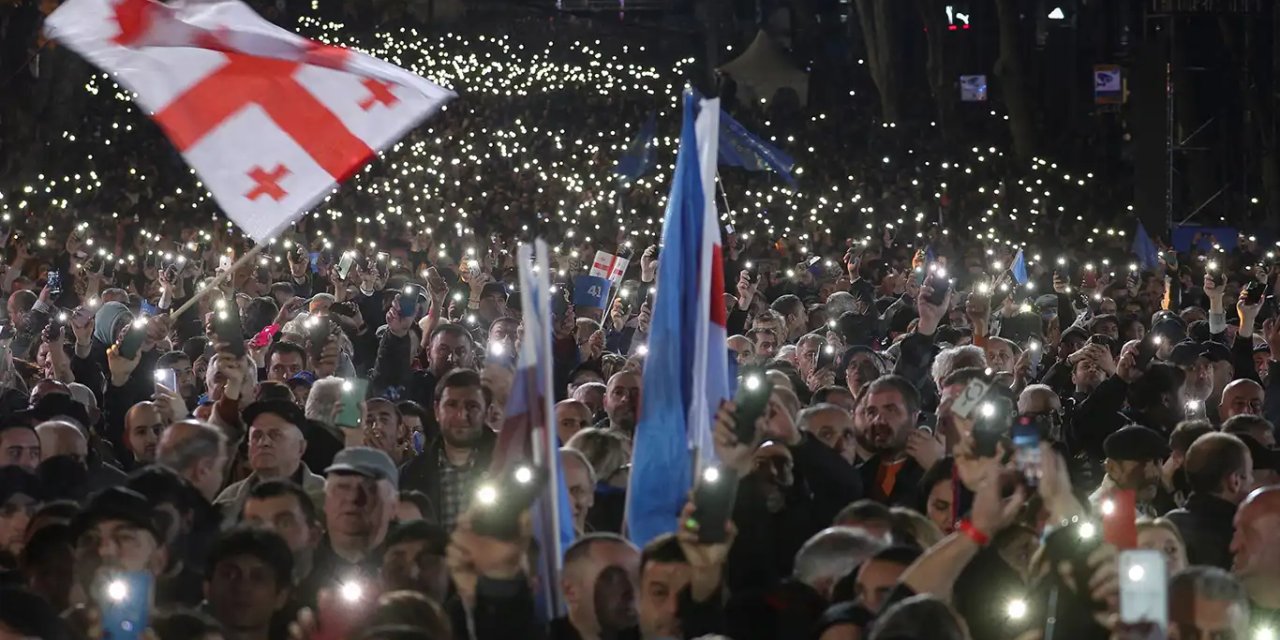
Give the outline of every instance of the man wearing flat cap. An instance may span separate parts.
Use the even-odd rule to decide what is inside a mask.
[[[1104,467],[1106,474],[1100,486],[1088,499],[1096,507],[1115,490],[1134,490],[1138,514],[1155,517],[1160,513],[1151,505],[1156,497],[1161,482],[1160,464],[1171,453],[1164,437],[1154,430],[1137,425],[1130,425],[1116,431],[1104,440],[1103,447],[1105,456]]]
[[[136,571],[150,573],[158,579],[164,572],[168,563],[168,550],[165,546],[153,506],[142,494],[123,487],[111,487],[93,494],[71,523],[72,537],[75,542],[75,569],[77,582],[87,594],[95,594],[105,587],[105,582],[114,573]]]
[[[367,447],[350,447],[340,451],[325,471],[324,502],[325,536],[316,550],[313,572],[299,588],[302,604],[314,605],[317,590],[350,579],[376,580],[380,569],[381,549],[398,506],[398,470],[386,452]]]

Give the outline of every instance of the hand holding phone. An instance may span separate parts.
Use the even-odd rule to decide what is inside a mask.
[[[728,537],[727,525],[733,512],[739,478],[736,472],[728,468],[711,466],[704,469],[699,477],[693,493],[693,513],[689,518],[692,522],[682,522],[681,527],[697,528],[699,544],[715,544],[727,541]]]
[[[744,368],[738,388],[734,398],[736,409],[734,416],[735,426],[734,432],[740,444],[750,446],[757,441],[756,422],[766,412],[773,389],[773,385],[763,369],[754,368]]]
[[[548,476],[544,468],[527,465],[520,465],[497,474],[494,479],[479,486],[472,502],[472,530],[480,535],[506,540],[517,540],[520,535],[520,516],[532,505]]]
[[[177,370],[170,368],[158,369],[154,371],[156,384],[173,393],[179,393],[177,374]]]
[[[1121,552],[1118,557],[1120,589],[1119,623],[1128,629],[1153,626],[1161,632],[1156,637],[1163,638],[1168,625],[1168,604],[1166,559],[1161,551],[1147,549],[1134,549]]]
[[[334,424],[340,427],[351,428],[360,428],[361,409],[360,405],[366,398],[368,386],[368,381],[361,378],[356,378],[342,381],[341,410],[334,420]]]
[[[132,360],[137,358],[141,347],[145,340],[148,322],[147,318],[143,317],[137,319],[128,327],[118,343],[118,354],[123,358],[127,360]]]

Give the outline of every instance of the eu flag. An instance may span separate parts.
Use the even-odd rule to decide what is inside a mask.
[[[1153,270],[1157,268],[1159,264],[1159,251],[1141,221],[1139,221],[1131,248],[1132,253],[1137,257],[1139,262],[1144,270]]]
[[[720,116],[720,140],[718,156],[719,164],[739,167],[752,171],[772,171],[778,174],[792,187],[797,186],[790,170],[794,165],[794,159],[779,149],[761,139],[753,134],[722,110]]]
[[[653,167],[655,159],[654,142],[656,135],[656,118],[655,114],[651,114],[635,137],[631,141],[623,155],[618,161],[615,167],[614,172],[623,186],[629,185]]]

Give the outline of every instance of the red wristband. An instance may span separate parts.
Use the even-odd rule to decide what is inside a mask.
[[[981,531],[973,525],[971,521],[967,519],[963,519],[958,523],[957,530],[969,538],[979,546],[984,548],[990,541],[990,537],[985,533]]]

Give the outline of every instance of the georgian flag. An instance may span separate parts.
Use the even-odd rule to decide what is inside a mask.
[[[727,313],[721,296],[725,292],[720,231],[714,197],[720,110],[718,99],[700,101],[686,91],[682,135],[663,227],[663,253],[658,265],[658,286],[650,329],[639,416],[634,439],[632,467],[627,495],[626,525],[630,539],[639,546],[676,529],[678,517],[693,484],[695,465],[699,470],[716,461],[711,433],[712,418],[721,401],[730,398],[729,352],[727,348]]]
[[[374,156],[455,97],[454,93],[405,70],[362,53],[313,41],[272,25],[239,0],[190,0],[166,5],[150,0],[68,0],[45,21],[46,34],[88,59],[136,94],[136,101],[159,124],[231,220],[260,244],[282,231]]]
[[[604,278],[615,284],[620,282],[629,264],[629,260],[598,249],[595,254],[589,275]]]

